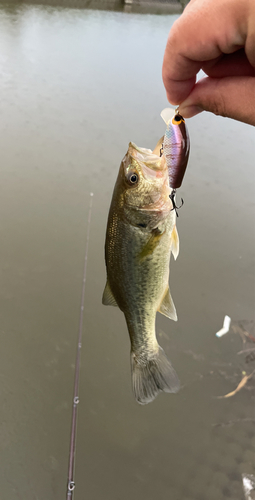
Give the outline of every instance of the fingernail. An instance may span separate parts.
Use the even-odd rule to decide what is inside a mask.
[[[179,107],[179,113],[185,118],[190,118],[202,112],[203,110],[201,107],[193,105],[186,105],[181,104]]]

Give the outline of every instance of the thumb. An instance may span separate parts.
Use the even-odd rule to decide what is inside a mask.
[[[255,77],[250,76],[248,77],[243,76],[239,77],[212,78],[208,77],[198,81],[189,95],[179,106],[179,113],[187,119],[205,110],[221,116],[232,118],[255,126]]]

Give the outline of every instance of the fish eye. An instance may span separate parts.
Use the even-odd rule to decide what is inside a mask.
[[[128,176],[127,175],[127,179],[129,183],[129,184],[134,185],[138,183],[139,177],[137,173],[135,172],[130,172]]]

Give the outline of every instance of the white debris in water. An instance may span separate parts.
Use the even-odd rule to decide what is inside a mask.
[[[231,323],[231,319],[230,317],[226,315],[224,318],[223,324],[223,328],[219,330],[216,334],[217,337],[220,337],[224,335],[229,332],[230,325]]]
[[[243,486],[245,497],[246,500],[253,500],[254,496],[253,495],[251,496],[252,491],[254,494],[255,492],[255,476],[251,474],[242,474]]]

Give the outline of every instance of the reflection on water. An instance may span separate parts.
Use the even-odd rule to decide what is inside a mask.
[[[247,365],[237,354],[243,347],[240,335],[232,333],[218,339],[215,335],[227,314],[236,321],[252,319],[254,299],[254,243],[253,220],[254,198],[254,130],[249,126],[205,114],[189,121],[191,156],[187,174],[179,194],[186,200],[178,221],[181,247],[179,259],[171,264],[171,288],[179,319],[176,324],[161,316],[156,320],[159,339],[181,378],[182,388],[178,395],[161,395],[149,406],[141,407],[134,402],[130,383],[129,340],[123,315],[116,309],[100,305],[105,278],[103,250],[107,214],[118,167],[131,139],[141,146],[153,148],[165,129],[159,113],[167,104],[161,78],[161,64],[168,31],[175,17],[24,6],[20,8],[4,6],[0,12],[0,89],[1,213],[0,236],[1,361],[0,460],[1,496],[9,500],[60,499],[65,495],[74,367],[89,192],[94,191],[87,285],[78,431],[76,499],[122,499],[217,500],[242,498],[241,473],[251,474],[255,440],[252,425],[254,403],[253,380],[233,398],[215,399],[235,389],[242,377],[242,370],[252,371],[254,360]]]
[[[182,12],[189,0],[110,0],[42,0],[21,0],[18,4],[15,0],[5,3],[1,2],[1,5],[4,6],[5,10],[9,12],[20,8],[20,6],[31,5],[31,4],[40,6],[43,3],[44,8],[51,7],[58,8],[81,9],[89,9],[106,10],[124,12],[149,13],[158,14],[174,14]]]

